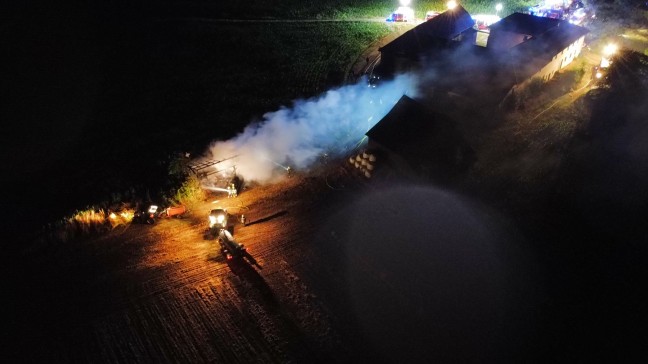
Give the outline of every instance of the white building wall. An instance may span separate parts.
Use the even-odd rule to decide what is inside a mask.
[[[545,65],[541,70],[524,81],[518,86],[518,90],[525,87],[533,78],[540,78],[546,82],[554,77],[555,73],[569,65],[581,52],[584,42],[584,35],[574,42],[553,57],[550,62]]]

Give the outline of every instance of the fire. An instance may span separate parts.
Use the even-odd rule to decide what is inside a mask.
[[[134,215],[134,210],[130,209],[126,209],[117,213],[111,212],[109,216],[109,222],[112,228],[114,228],[120,225],[124,225],[132,222]]]

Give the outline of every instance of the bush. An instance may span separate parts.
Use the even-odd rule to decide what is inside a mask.
[[[170,203],[175,204],[181,204],[186,206],[189,208],[203,201],[207,198],[205,191],[201,187],[200,180],[195,176],[191,175],[185,180],[172,197],[168,199]]]

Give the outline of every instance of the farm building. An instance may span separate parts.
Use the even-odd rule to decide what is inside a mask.
[[[422,104],[409,97],[404,95],[384,117],[366,133],[368,140],[367,151],[376,157],[374,165],[377,170],[404,176],[430,178],[439,180],[446,178],[468,166],[472,161],[473,151],[462,138],[455,121],[444,115],[429,110]]]
[[[475,23],[468,12],[459,5],[454,9],[448,10],[408,31],[390,43],[380,48],[381,58],[379,69],[375,72],[386,74],[391,74],[395,72],[408,71],[424,56],[433,54],[437,51],[461,42],[474,43],[476,30],[472,28]]]
[[[406,71],[419,72],[422,93],[436,97],[443,93],[451,93],[477,100],[481,103],[498,104],[512,90],[522,90],[534,77],[547,81],[579,55],[588,29],[571,24],[567,21],[515,13],[490,26],[490,33],[486,47],[476,45],[474,38],[474,21],[465,9],[460,6],[419,25],[380,49],[382,61],[375,71],[383,77]]]
[[[519,90],[536,77],[546,81],[550,80],[557,72],[571,63],[580,53],[584,44],[584,37],[589,31],[585,28],[571,24],[567,21],[519,13],[515,13],[492,25],[487,47],[494,51],[506,51],[508,56],[507,68],[511,69],[516,77],[515,88]]]

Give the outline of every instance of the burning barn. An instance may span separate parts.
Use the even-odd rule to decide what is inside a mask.
[[[442,180],[466,168],[472,161],[473,152],[469,145],[463,139],[455,121],[446,116],[427,109],[424,105],[409,97],[404,95],[387,114],[373,127],[366,134],[368,138],[367,153],[365,153],[370,160],[372,168],[378,173],[395,174],[408,177],[428,178],[436,180]]]
[[[239,191],[243,188],[243,180],[236,174],[236,165],[232,161],[239,156],[235,155],[227,158],[218,160],[210,159],[205,159],[194,161],[188,164],[187,168],[189,173],[194,175],[200,179],[202,188],[209,191],[216,192],[223,192],[228,194],[228,197],[235,197]]]

